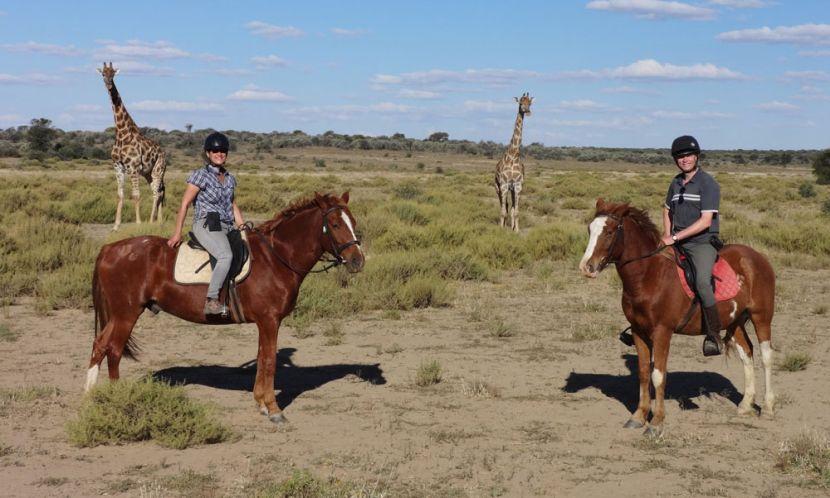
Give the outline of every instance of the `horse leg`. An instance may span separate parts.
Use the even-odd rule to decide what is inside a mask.
[[[106,354],[107,350],[106,346],[114,326],[114,322],[108,322],[103,328],[100,334],[94,339],[91,356],[87,373],[87,377],[84,391],[89,392],[96,384],[101,362]]]
[[[668,358],[671,334],[670,329],[657,327],[654,331],[652,336],[653,340],[653,358],[654,366],[651,376],[652,383],[655,389],[655,406],[653,412],[653,417],[649,427],[646,429],[645,434],[652,437],[658,437],[662,435],[665,415],[664,399],[665,395],[667,358]]]
[[[772,305],[770,305],[768,312],[751,312],[750,316],[753,323],[760,346],[762,362],[764,368],[765,380],[765,393],[764,404],[762,408],[762,415],[771,418],[774,414],[775,395],[772,386],[773,350],[771,346],[771,333]]]
[[[277,341],[277,336],[280,319],[270,318],[257,322],[259,333],[259,342],[256,377],[253,393],[261,413],[267,416],[274,423],[279,424],[287,421],[276,402],[274,383],[276,367]]]
[[[730,342],[731,346],[736,350],[742,362],[744,368],[745,388],[743,397],[738,407],[738,415],[746,415],[754,413],[754,400],[756,391],[755,384],[755,378],[753,358],[753,346],[748,336],[743,322],[738,322],[733,324],[728,327],[728,335],[734,334],[733,338]]]
[[[115,319],[111,321],[113,325],[106,349],[108,368],[108,372],[110,380],[118,380],[120,376],[119,367],[122,356],[126,345],[131,335],[138,316],[131,319]]]
[[[646,424],[651,402],[650,397],[650,375],[651,349],[648,343],[636,331],[633,336],[638,358],[638,375],[640,388],[638,408],[634,412],[624,426],[624,428],[642,428]]]

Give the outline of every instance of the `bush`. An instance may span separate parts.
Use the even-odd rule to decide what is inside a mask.
[[[816,192],[813,183],[809,182],[805,182],[800,185],[798,190],[801,197],[806,198],[816,197]]]
[[[817,184],[830,184],[830,149],[829,149],[822,152],[816,156],[813,162],[813,171],[817,179]]]
[[[421,363],[416,372],[415,384],[419,387],[427,387],[439,383],[442,379],[442,368],[440,364],[437,360],[433,360],[429,361],[425,361]]]
[[[149,377],[138,380],[123,380],[102,384],[93,389],[83,401],[77,419],[67,423],[68,437],[73,444],[84,447],[91,447],[103,444],[114,444],[147,440],[154,440],[163,446],[178,449],[200,444],[210,444],[222,442],[231,438],[232,434],[228,428],[214,420],[208,408],[188,399],[182,387],[175,387]]]

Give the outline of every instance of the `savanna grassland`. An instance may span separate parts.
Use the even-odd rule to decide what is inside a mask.
[[[620,307],[620,282],[612,268],[595,280],[585,280],[577,271],[597,196],[648,208],[655,222],[673,171],[669,159],[663,165],[526,160],[527,178],[521,201],[519,235],[500,229],[492,175],[495,160],[478,156],[406,151],[354,151],[314,147],[269,153],[241,151],[230,156],[239,181],[238,203],[248,219],[264,222],[297,197],[319,191],[348,192],[367,259],[364,271],[356,276],[337,271],[307,277],[296,311],[280,330],[276,398],[290,422],[277,428],[256,412],[251,393],[256,352],[256,326],[202,327],[163,314],[142,316],[133,334],[143,349],[138,362],[122,361],[122,383],[102,386],[89,397],[81,395],[93,336],[89,293],[93,261],[102,243],[142,233],[167,235],[194,157],[176,155],[168,172],[164,226],[134,225],[131,204],[126,200],[122,231],[110,233],[115,211],[115,183],[109,163],[91,160],[33,162],[17,158],[2,159],[0,255],[0,356],[0,480],[9,496],[677,496],[822,496],[830,492],[830,393],[826,386],[830,347],[826,333],[830,291],[830,189],[815,184],[808,168],[720,164],[711,170],[722,185],[721,228],[725,241],[749,244],[768,255],[777,273],[777,309],[772,332],[778,366],[772,379],[779,399],[775,419],[736,415],[743,387],[743,369],[738,358],[702,358],[699,338],[675,337],[668,363],[666,435],[654,440],[621,428],[637,401],[636,354],[615,339],[626,323]],[[149,190],[143,185],[143,217],[149,217]]]

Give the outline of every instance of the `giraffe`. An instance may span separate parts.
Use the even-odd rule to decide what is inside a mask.
[[[518,202],[524,176],[524,166],[520,157],[520,149],[524,115],[531,115],[530,107],[533,99],[526,91],[521,98],[514,98],[519,107],[512,138],[507,150],[496,166],[495,179],[495,187],[501,206],[500,226],[505,226],[505,219],[507,215],[508,207],[510,207],[510,227],[514,232],[519,232],[518,219]]]
[[[143,136],[125,108],[114,82],[114,78],[118,71],[111,62],[107,66],[106,61],[98,71],[102,76],[111,99],[116,129],[115,143],[111,152],[118,188],[118,201],[113,232],[120,227],[124,195],[124,186],[126,174],[130,177],[137,224],[141,223],[139,208],[140,195],[139,184],[139,175],[144,177],[150,185],[153,197],[153,202],[150,222],[162,220],[162,207],[164,199],[164,184],[163,179],[166,169],[165,154],[157,143]]]

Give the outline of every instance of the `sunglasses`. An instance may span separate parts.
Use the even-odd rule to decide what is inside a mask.
[[[208,152],[211,153],[222,153],[227,154],[228,151],[223,149],[209,149]]]

